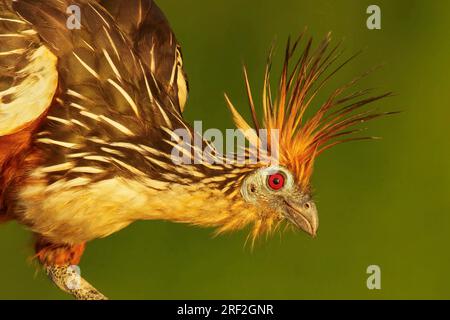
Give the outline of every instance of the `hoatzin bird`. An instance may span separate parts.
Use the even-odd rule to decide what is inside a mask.
[[[278,130],[278,162],[275,166],[265,157],[258,157],[255,163],[227,162],[206,162],[180,164],[171,160],[174,149],[192,158],[199,148],[180,148],[175,130],[182,127],[192,135],[197,135],[182,117],[188,91],[180,47],[164,15],[152,0],[75,0],[80,12],[79,28],[68,28],[72,0],[0,0],[0,221],[16,219],[35,234],[36,257],[59,287],[80,299],[101,299],[106,298],[82,278],[78,286],[69,286],[70,266],[78,265],[86,242],[115,233],[135,221],[158,219],[207,227],[216,227],[219,233],[239,229],[252,224],[251,239],[275,229],[285,220],[314,236],[318,227],[317,209],[312,199],[310,181],[315,158],[328,148],[344,141],[359,139],[347,136],[357,131],[354,125],[383,115],[374,111],[357,111],[387,95],[366,97],[367,91],[347,92],[360,76],[333,92],[311,117],[304,119],[306,108],[317,103],[315,98],[320,89],[348,60],[329,70],[340,55],[339,46],[331,47],[329,36],[315,48],[310,39],[305,41],[303,50],[289,67],[302,40],[288,44],[283,69],[276,95],[272,95],[270,81],[270,60],[266,70],[262,105],[263,121],[258,118],[246,72],[245,78],[253,124],[248,124],[227,97],[227,103],[237,127],[243,131],[250,145],[259,145],[262,141],[258,129]],[[219,158],[212,147],[210,156]],[[269,144],[272,151],[276,142],[271,140]]]

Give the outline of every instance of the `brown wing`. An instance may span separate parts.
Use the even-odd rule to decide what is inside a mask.
[[[151,70],[151,59],[144,60],[144,54],[139,51],[144,45],[137,46],[131,41],[127,31],[123,31],[112,15],[95,0],[81,0],[77,1],[81,16],[81,27],[72,29],[67,27],[68,14],[66,9],[74,3],[69,0],[17,0],[12,2],[13,9],[36,33],[36,45],[43,45],[57,59],[58,87],[47,117],[34,136],[33,143],[49,157],[44,161],[47,166],[58,165],[69,162],[75,166],[84,168],[97,163],[99,158],[114,155],[124,155],[135,146],[144,145],[169,154],[172,147],[163,140],[170,139],[167,130],[188,126],[183,121],[179,104],[165,89],[166,78],[162,75],[158,78]],[[127,171],[144,166],[147,160],[143,157],[128,156],[126,164],[109,161],[105,174],[114,174],[116,169],[120,171],[126,166]],[[56,181],[67,176],[69,169],[52,173],[52,179]],[[95,159],[78,155],[95,155]]]
[[[124,126],[117,126],[122,133],[131,131],[136,135],[148,135],[148,131],[165,126],[170,128],[181,119],[180,109],[177,102],[163,89],[164,83],[160,80],[146,67],[146,63],[136,51],[133,44],[108,12],[95,1],[89,0],[79,0],[78,4],[81,16],[81,25],[79,29],[71,29],[67,27],[68,15],[67,11],[73,2],[68,0],[47,0],[37,2],[33,0],[18,0],[13,2],[13,8],[36,31],[40,41],[49,49],[58,60],[57,65],[59,80],[58,102],[63,108],[74,109],[73,105],[83,106],[86,112],[99,116],[109,117],[120,122]],[[56,116],[70,121],[68,111],[60,111]],[[97,124],[97,117],[91,116],[89,121]]]
[[[99,3],[108,10],[121,30],[126,34],[138,55],[144,63],[145,67],[153,73],[158,81],[162,83],[165,89],[170,95],[173,101],[178,101],[181,111],[183,111],[187,98],[188,92],[188,83],[186,74],[183,69],[183,64],[181,48],[164,14],[153,0],[103,0]]]

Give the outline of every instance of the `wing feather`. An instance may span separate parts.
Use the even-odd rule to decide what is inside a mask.
[[[0,30],[4,35],[15,34],[0,39],[1,52],[8,50],[12,53],[0,57],[0,89],[1,95],[0,116],[0,134],[13,132],[22,125],[39,117],[39,122],[31,138],[35,147],[43,152],[45,166],[52,167],[67,163],[84,168],[98,165],[97,159],[127,157],[127,165],[134,168],[148,167],[148,160],[140,154],[141,145],[169,156],[173,146],[166,142],[171,137],[168,133],[177,128],[191,129],[183,120],[181,110],[184,103],[180,99],[180,86],[177,80],[182,70],[179,48],[163,15],[152,2],[134,2],[135,22],[127,25],[125,20],[110,13],[95,0],[77,0],[81,15],[81,28],[70,30],[66,25],[68,16],[67,7],[73,4],[71,0],[0,0],[2,14],[7,12],[0,21]],[[95,173],[95,179],[103,179],[112,174],[123,171],[120,164],[111,160],[107,170]],[[68,170],[50,174],[51,183],[62,179],[75,177]],[[5,112],[7,103],[15,100],[15,106],[10,116]],[[4,92],[20,92],[21,100]],[[21,90],[14,89],[18,84],[23,86]],[[138,148],[138,154],[129,155]],[[14,116],[21,121],[9,120]],[[30,104],[23,103],[27,97]],[[154,56],[149,56],[152,47]],[[28,81],[36,81],[27,86]],[[7,127],[16,122],[14,127]]]
[[[28,124],[40,117],[49,107],[55,94],[58,82],[57,59],[43,44],[39,45],[35,33],[29,23],[25,21],[11,9],[10,2],[0,1],[0,136],[10,135],[19,131]]]
[[[153,0],[103,0],[99,3],[106,8],[133,45],[135,50],[142,61],[147,71],[152,72],[157,80],[160,82],[173,101],[178,104],[181,112],[183,111],[186,103],[189,88],[186,74],[183,68],[183,63],[181,47],[177,41],[168,21],[163,13]]]

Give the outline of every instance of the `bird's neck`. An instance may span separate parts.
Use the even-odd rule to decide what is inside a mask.
[[[165,220],[175,222],[191,224],[204,227],[217,227],[220,232],[238,230],[257,219],[257,212],[254,207],[244,201],[239,192],[229,195],[224,194],[223,190],[213,189],[205,184],[199,183],[195,185],[188,185],[174,184],[170,188],[162,190],[153,189],[139,183],[133,182],[127,182],[140,199],[137,203],[138,205],[135,210],[137,220]]]
[[[226,194],[223,189],[212,188],[210,183],[200,181],[192,184],[168,183],[154,180],[146,181],[144,179],[117,177],[92,183],[75,188],[74,183],[81,180],[66,181],[62,180],[51,185],[36,174],[30,176],[22,189],[18,190],[17,206],[21,209],[17,219],[27,225],[35,232],[44,235],[47,239],[65,243],[75,244],[107,236],[122,229],[137,220],[163,220],[196,225],[206,227],[217,227],[219,232],[237,230],[258,219],[258,214],[255,208],[244,201],[241,196],[238,188],[234,188],[234,194]]]

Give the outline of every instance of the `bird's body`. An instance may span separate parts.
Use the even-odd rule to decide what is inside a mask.
[[[122,178],[114,178],[94,183],[82,188],[71,188],[65,191],[54,191],[46,192],[49,188],[45,183],[27,186],[20,194],[20,204],[26,208],[19,219],[30,227],[36,233],[55,243],[78,244],[107,236],[127,226],[131,223],[138,220],[166,220],[213,227],[221,225],[225,220],[233,218],[233,224],[241,222],[245,225],[245,220],[252,221],[255,213],[245,202],[230,198],[224,198],[220,191],[211,190],[205,185],[197,185],[193,188],[182,185],[175,185],[169,190],[161,191],[149,189],[143,184],[130,179]],[[206,208],[205,203],[210,204]]]
[[[13,140],[9,148],[2,149],[4,161],[18,164],[11,181],[3,181],[2,196],[14,200],[6,201],[11,208],[3,208],[38,234],[52,241],[73,244],[91,240],[114,232],[134,221],[133,206],[142,205],[143,194],[136,198],[140,191],[127,177],[136,173],[155,185],[154,190],[166,182],[157,180],[159,173],[144,157],[156,157],[143,149],[144,147],[162,150],[157,145],[166,133],[159,128],[163,123],[169,130],[173,121],[182,121],[180,116],[175,120],[173,114],[181,112],[182,105],[177,95],[171,97],[169,92],[180,83],[178,73],[182,73],[177,61],[165,67],[146,65],[139,60],[139,50],[132,50],[134,44],[115,26],[109,13],[94,1],[85,1],[81,8],[87,22],[89,15],[93,17],[89,32],[82,30],[71,33],[66,27],[65,9],[70,6],[69,2],[48,1],[41,6],[31,1],[18,2],[13,9],[11,1],[5,1],[1,12],[11,14],[10,18],[1,22],[15,31],[10,38],[27,38],[27,46],[36,46],[24,55],[12,50],[22,50],[16,41],[3,51],[12,53],[6,56],[8,65],[18,65],[17,60],[21,58],[26,61],[27,81],[11,85],[8,92],[2,92],[2,102],[8,102],[8,95],[12,95],[11,102],[3,104],[1,122],[2,143]],[[165,106],[170,98],[173,112],[157,111],[149,99],[160,99]],[[164,50],[172,49],[172,59],[180,58],[175,38],[172,44],[153,54],[160,56]],[[152,18],[158,13],[156,5],[146,1],[147,17]],[[26,136],[26,142],[17,150],[16,136]],[[170,33],[165,32],[159,39],[154,33],[154,43],[161,44]],[[112,188],[120,187],[120,198],[111,197]],[[29,162],[31,158],[36,161],[25,171],[21,161]],[[58,18],[49,29],[46,15]],[[42,29],[43,39],[36,39],[34,28]],[[145,201],[149,208],[152,196],[150,191]],[[67,199],[83,199],[74,206]],[[12,81],[16,81],[22,69],[12,75]],[[23,36],[23,28],[34,31]],[[22,187],[18,187],[17,179],[23,180]],[[147,104],[147,110],[137,108]],[[150,75],[157,74],[159,82]],[[139,33],[130,27],[130,33]],[[12,167],[1,166],[7,171]],[[164,17],[157,16],[164,23]]]
[[[37,258],[48,268],[78,264],[86,242],[112,234],[138,220],[165,220],[207,227],[215,227],[221,232],[240,229],[254,223],[253,236],[269,231],[285,218],[314,236],[317,228],[316,208],[311,199],[309,181],[315,156],[327,148],[326,141],[351,133],[344,130],[356,123],[374,118],[380,114],[366,113],[351,115],[353,111],[383,96],[350,102],[361,96],[361,92],[336,99],[344,91],[340,88],[309,122],[302,123],[303,113],[310,103],[309,96],[312,86],[335,58],[325,53],[330,40],[323,41],[317,52],[310,54],[310,42],[291,76],[286,67],[298,43],[288,49],[277,101],[272,100],[266,73],[264,104],[265,128],[281,130],[281,165],[279,169],[262,160],[252,164],[235,162],[176,164],[171,157],[177,138],[175,130],[182,128],[193,137],[195,133],[182,116],[188,90],[180,48],[163,14],[152,0],[78,1],[81,14],[81,28],[72,30],[67,27],[69,1],[0,0],[0,220],[15,219],[37,234],[36,249]],[[250,128],[228,100],[236,125],[241,129]],[[51,269],[54,281],[66,290],[59,269]],[[259,137],[249,133],[248,140],[257,146]],[[259,127],[252,100],[250,98],[255,126]],[[326,113],[336,106],[342,106],[327,118]],[[83,293],[71,291],[78,297],[91,297]],[[264,185],[268,176],[269,188]],[[274,175],[268,169],[277,171]]]

